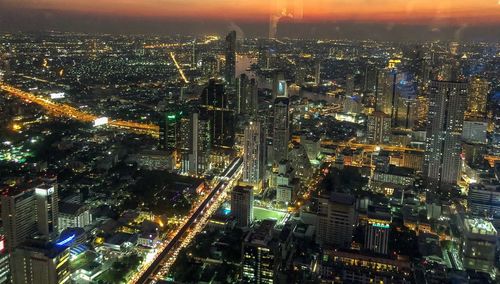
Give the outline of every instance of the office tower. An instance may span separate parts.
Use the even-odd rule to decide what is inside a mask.
[[[464,268],[488,273],[494,273],[495,269],[495,258],[497,239],[497,231],[492,224],[492,223],[484,219],[464,219],[464,231],[462,253],[463,251],[463,264]]]
[[[275,248],[273,245],[273,229],[276,223],[274,220],[264,220],[258,227],[247,233],[242,244],[242,277],[243,283],[268,284],[274,283],[275,266],[276,260],[279,256],[275,254]]]
[[[35,201],[35,192],[33,188],[25,189],[10,188],[5,189],[1,197],[2,210],[1,211],[3,227],[6,239],[7,252],[12,252],[17,246],[31,237],[34,236],[37,231],[37,225]]]
[[[249,227],[253,221],[253,203],[254,199],[253,194],[253,186],[235,186],[231,193],[231,212],[235,218],[237,223],[237,226],[242,227]]]
[[[257,83],[255,79],[249,79],[246,74],[241,74],[238,79],[237,98],[237,102],[236,111],[238,114],[242,114],[255,115],[258,110],[258,92]]]
[[[188,159],[188,165],[187,167],[190,174],[199,176],[204,174],[209,168],[209,156],[211,147],[210,132],[210,121],[206,118],[200,113],[191,113],[190,126],[190,140]]]
[[[160,121],[159,126],[159,148],[162,150],[172,150],[176,149],[179,132],[179,123],[182,113],[183,112],[169,111],[170,112],[165,112]]]
[[[191,67],[194,68],[197,66],[197,62],[196,45],[196,37],[193,41],[192,46],[191,63]]]
[[[317,198],[318,206],[318,221],[316,238],[318,243],[324,245],[332,245],[344,248],[350,248],[352,239],[353,227],[355,224],[356,217],[355,210],[355,198],[349,194],[334,192],[327,196],[320,196]]]
[[[191,114],[190,117],[185,117],[180,119],[179,124],[179,130],[180,128],[179,135],[179,145],[178,145],[180,164],[180,169],[181,173],[189,173],[189,160],[190,150],[192,146],[191,133],[192,131]]]
[[[0,236],[0,283],[11,283],[10,279],[11,275],[10,266],[10,256],[8,252],[6,250],[5,238],[2,236]]]
[[[473,121],[467,120],[463,122],[463,124],[462,139],[467,142],[469,143],[482,144],[486,144],[488,123],[484,121]]]
[[[282,160],[286,160],[288,155],[289,131],[289,99],[284,97],[280,97],[275,100],[274,105],[274,113],[273,136],[273,160],[276,165]]]
[[[40,283],[49,284],[59,284],[70,283],[71,276],[69,263],[70,253],[69,247],[62,245],[55,244],[37,243],[34,242],[21,245],[15,249],[11,256],[11,262],[13,283],[20,284],[36,284]]]
[[[223,82],[215,79],[211,79],[208,84],[208,85],[203,91],[200,100],[199,112],[202,117],[207,118],[210,122],[210,137],[212,147],[231,148],[234,144],[235,133],[234,116],[234,112],[229,107],[228,97]]]
[[[390,225],[392,220],[390,212],[387,210],[380,210],[369,208],[367,216],[368,217],[367,222],[365,226],[365,233],[364,248],[379,254],[388,254],[388,243],[390,231]]]
[[[469,85],[469,92],[467,102],[467,107],[466,118],[469,119],[483,120],[486,116],[487,111],[486,109],[488,93],[489,93],[489,85],[488,81],[479,77],[475,77],[470,80]]]
[[[59,215],[58,204],[58,195],[57,184],[45,184],[45,183],[35,187],[35,193],[37,216],[37,226],[38,232],[47,238],[50,239],[54,237],[59,233],[58,228],[58,219]]]
[[[458,182],[460,167],[460,159],[461,147],[460,140],[462,132],[466,98],[468,88],[467,83],[442,81],[433,81],[430,83],[429,96],[429,110],[427,126],[426,145],[426,151],[425,158],[426,164],[424,170],[430,184],[430,188],[438,188],[442,186],[454,185]]]
[[[277,71],[273,73],[272,88],[272,94],[273,100],[279,97],[288,97],[287,90],[287,85],[286,81],[284,77],[284,73],[281,71]]]
[[[225,61],[226,59],[225,67],[224,78],[229,85],[233,85],[235,83],[236,71],[236,31],[232,31],[226,36],[225,43]]]
[[[378,144],[386,144],[390,141],[391,131],[391,120],[390,116],[389,116],[384,113],[379,111],[376,111],[368,116],[367,127],[367,137],[369,143]]]
[[[265,69],[269,67],[268,50],[268,48],[263,40],[264,39],[259,39],[258,42],[258,65],[261,69]]]
[[[263,178],[264,170],[265,167],[264,162],[264,146],[265,148],[264,135],[263,130],[260,122],[255,122],[251,121],[245,128],[244,133],[244,142],[243,165],[243,181],[246,182],[257,185],[261,183]]]
[[[315,68],[315,82],[316,86],[319,86],[321,83],[321,63],[319,60],[317,63],[316,61]]]
[[[92,215],[89,209],[86,205],[79,203],[59,202],[59,231],[62,231],[68,228],[77,228],[75,227],[83,228],[91,224],[92,220]]]
[[[384,113],[390,117],[391,119],[395,116],[396,108],[395,109],[397,99],[396,92],[397,71],[394,69],[390,69],[386,68],[378,73],[378,76],[376,90],[376,110]]]

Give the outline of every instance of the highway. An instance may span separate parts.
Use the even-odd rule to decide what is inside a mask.
[[[151,278],[158,278],[165,274],[167,271],[161,269],[162,264],[168,259],[171,253],[180,243],[184,243],[184,240],[191,240],[197,232],[197,230],[191,230],[192,227],[199,222],[202,217],[208,217],[208,211],[212,211],[221,204],[217,200],[223,191],[229,187],[228,185],[230,181],[236,180],[241,172],[242,158],[238,157],[233,161],[218,179],[218,183],[187,220],[178,230],[173,237],[156,256],[152,262],[141,269],[136,276],[132,277],[129,283],[138,283],[140,284],[147,283],[153,279]],[[170,260],[170,266],[174,261]]]
[[[99,117],[93,114],[84,112],[70,105],[58,103],[48,99],[29,92],[23,91],[15,87],[1,83],[0,84],[0,89],[14,96],[29,102],[31,102],[39,105],[53,114],[72,118],[84,122],[93,122]],[[159,128],[157,125],[140,123],[120,120],[112,120],[110,119],[107,125],[113,127],[124,129],[133,132],[143,134],[147,134],[155,137],[159,137]]]

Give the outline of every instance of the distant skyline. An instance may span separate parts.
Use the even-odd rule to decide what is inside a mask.
[[[436,35],[451,39],[498,39],[500,27],[500,3],[496,0],[459,1],[449,0],[276,0],[231,0],[40,0],[0,0],[0,30],[9,31],[26,30],[30,31],[45,30],[131,33],[160,33],[199,34],[216,31],[223,32],[233,26],[240,30],[247,36],[264,36],[268,33],[267,26],[271,14],[290,15],[288,22],[300,20],[300,25],[294,24],[291,32],[287,29],[288,24],[282,25],[281,35],[304,37],[319,36],[323,37],[350,36],[355,38],[364,34],[375,36],[378,34],[382,39],[390,39],[390,33],[395,29],[402,33],[393,35],[394,40],[404,39],[404,32],[415,32],[417,26],[421,34],[413,36],[432,39]],[[301,9],[300,15],[294,19],[294,10]],[[349,30],[360,30],[360,35],[355,35]],[[445,36],[441,31],[447,31]]]

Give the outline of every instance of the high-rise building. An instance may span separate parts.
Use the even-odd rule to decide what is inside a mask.
[[[179,130],[180,125],[179,122],[182,116],[182,112],[175,112],[171,111],[165,113],[160,121],[159,126],[159,148],[162,150],[173,150],[177,147],[177,143],[180,129]]]
[[[268,284],[274,283],[275,275],[275,264],[278,257],[272,244],[273,238],[273,229],[276,223],[274,220],[264,220],[258,227],[250,231],[244,238],[242,250],[242,277],[243,283]]]
[[[263,178],[264,170],[265,167],[264,154],[265,143],[264,138],[264,133],[260,122],[251,121],[245,128],[244,133],[244,139],[243,168],[243,181],[256,185],[261,183]]]
[[[430,83],[429,98],[429,110],[427,126],[425,164],[424,170],[429,181],[431,188],[437,188],[442,186],[453,185],[457,183],[459,177],[460,165],[461,143],[460,139],[462,134],[463,123],[467,91],[468,89],[467,83],[460,82],[438,81],[433,81]]]
[[[57,184],[45,184],[45,183],[35,187],[35,193],[37,216],[37,226],[38,232],[44,236],[49,239],[56,237],[59,232],[58,227],[58,220],[59,214],[58,205],[59,201],[58,196]]]
[[[238,114],[242,114],[255,115],[258,110],[258,94],[257,83],[255,79],[249,79],[246,74],[242,74],[238,79],[237,98],[237,102],[236,111]]]
[[[317,198],[318,204],[318,216],[317,233],[316,237],[319,244],[326,245],[333,245],[344,248],[350,248],[356,218],[355,203],[355,198],[349,194],[334,192],[329,196],[321,196]]]
[[[40,283],[49,284],[60,284],[69,283],[71,275],[69,263],[70,261],[70,249],[66,246],[57,244],[33,243],[24,244],[15,249],[11,256],[12,277],[13,283],[20,284],[36,284]]]
[[[234,114],[233,110],[230,109],[227,94],[223,82],[215,79],[211,79],[208,84],[208,85],[203,91],[200,100],[200,104],[199,108],[201,116],[209,119],[210,123],[210,138],[212,147],[231,148],[234,144],[235,135]]]
[[[279,97],[288,97],[287,88],[287,83],[285,79],[283,71],[275,71],[273,75],[272,86],[272,94],[273,100]]]
[[[391,120],[395,117],[397,100],[396,87],[397,77],[398,73],[396,69],[384,69],[379,72],[378,75],[376,90],[376,110],[384,113],[389,116]]]
[[[278,166],[278,171],[275,175],[276,181],[276,201],[281,203],[290,204],[295,198],[296,193],[296,189],[293,184],[294,176],[294,169],[291,168],[289,162],[286,160],[281,160]]]
[[[365,249],[372,251],[379,254],[388,254],[388,243],[390,231],[390,226],[392,219],[389,211],[385,211],[373,210],[369,210],[367,216],[368,217],[367,222],[365,226],[365,238],[364,245]]]
[[[10,254],[6,251],[5,242],[5,238],[2,236],[0,236],[0,283],[4,284],[5,283],[11,283],[10,276],[11,278],[10,259]]]
[[[391,131],[391,120],[390,116],[380,111],[376,111],[368,116],[367,127],[367,138],[370,143],[377,144],[386,144],[390,141]]]
[[[486,116],[487,109],[486,111],[487,100],[489,91],[489,85],[488,81],[479,77],[475,77],[470,80],[469,85],[469,92],[467,102],[467,109],[466,116],[467,118],[484,119]]]
[[[253,186],[237,186],[232,189],[231,195],[231,213],[236,218],[237,226],[242,227],[249,227],[253,221],[253,203],[254,199],[253,194]]]
[[[190,174],[199,176],[204,174],[209,168],[209,156],[211,147],[210,130],[210,121],[207,119],[200,113],[195,112],[191,114],[190,125],[190,132],[189,139],[190,143],[187,157],[188,163],[187,169]]]
[[[500,185],[495,182],[489,182],[480,180],[482,181],[477,181],[469,186],[469,188],[467,200],[468,210],[471,215],[480,218],[484,218],[492,221],[496,228],[500,228]]]
[[[2,211],[1,211],[3,227],[6,239],[6,243],[7,251],[12,252],[17,246],[31,237],[37,232],[37,223],[35,203],[35,192],[33,188],[23,189],[9,188],[4,190],[4,192],[1,196]]]
[[[289,131],[289,99],[284,97],[280,97],[275,100],[274,105],[274,113],[273,136],[273,159],[274,164],[278,164],[282,160],[287,159],[288,153],[288,146],[290,134]]]
[[[232,85],[235,83],[236,71],[236,31],[232,31],[226,36],[225,43],[225,61],[226,59],[225,67],[224,78],[228,84]]]
[[[495,269],[495,258],[497,239],[497,232],[492,223],[484,219],[465,219],[464,222],[463,253],[463,264],[464,268],[488,273],[494,273]]]
[[[315,83],[318,87],[321,83],[321,63],[319,60],[317,63],[316,61],[315,70]]]

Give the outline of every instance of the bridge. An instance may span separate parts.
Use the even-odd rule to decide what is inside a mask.
[[[21,99],[38,105],[55,115],[68,117],[83,122],[93,122],[100,117],[93,114],[87,113],[67,104],[58,103],[43,97],[17,88],[0,82],[0,90],[3,90],[11,95]],[[108,126],[127,130],[136,133],[150,135],[154,137],[159,137],[159,126],[152,124],[147,124],[121,120],[109,120],[107,124]]]

